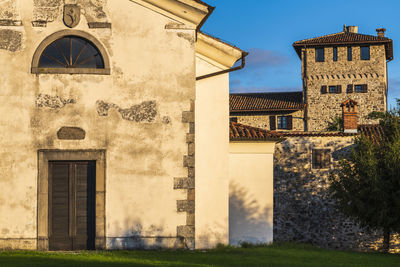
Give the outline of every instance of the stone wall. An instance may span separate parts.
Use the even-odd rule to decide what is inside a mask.
[[[360,60],[360,46],[353,46],[352,50],[353,60],[348,62],[347,57],[347,46],[338,46],[338,59],[335,63],[333,60],[333,47],[325,47],[325,62],[315,62],[315,48],[307,48],[306,64],[303,57],[302,67],[305,84],[307,110],[306,114],[307,118],[307,131],[316,131],[325,130],[328,122],[337,116],[341,116],[341,109],[340,104],[350,98],[356,101],[359,107],[359,111],[358,124],[374,123],[376,122],[365,117],[372,111],[386,111],[386,94],[387,86],[385,50],[384,45],[370,45],[370,60]],[[346,93],[347,84],[368,84],[368,93],[355,93],[353,87],[353,93]],[[328,86],[333,85],[342,85],[342,93],[338,94],[321,94],[321,86]]]
[[[382,242],[382,234],[378,232],[369,233],[363,229],[336,209],[328,191],[328,176],[330,171],[338,165],[338,160],[348,152],[353,142],[353,137],[289,137],[284,142],[276,144],[274,160],[274,241],[311,243],[325,248],[342,249],[369,250],[378,249]],[[332,151],[331,165],[330,169],[312,169],[312,152],[313,148],[328,148]],[[400,251],[400,239],[397,235],[396,244],[392,246],[392,251]]]
[[[278,113],[259,114],[253,113],[249,114],[239,113],[231,113],[230,117],[237,117],[237,122],[243,124],[251,126],[265,129],[270,130],[270,116],[284,116],[291,115],[293,119],[292,123],[293,129],[291,130],[300,131],[304,131],[304,112],[301,110],[290,113],[289,112],[285,113],[276,114]],[[277,124],[277,118],[276,121]]]

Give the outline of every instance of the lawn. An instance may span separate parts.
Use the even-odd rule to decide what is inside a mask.
[[[0,266],[27,266],[31,267],[38,266],[82,266],[86,267],[95,266],[207,266],[276,266],[281,267],[285,266],[324,267],[338,266],[349,267],[358,266],[362,267],[377,266],[391,267],[392,266],[400,266],[400,255],[390,255],[375,253],[364,253],[348,252],[324,250],[306,245],[282,244],[252,248],[230,248],[228,247],[205,251],[119,251],[87,252],[37,252],[15,251],[6,251],[0,252]]]

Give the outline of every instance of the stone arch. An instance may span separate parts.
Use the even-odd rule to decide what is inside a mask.
[[[110,75],[110,63],[108,55],[103,45],[94,37],[88,33],[78,30],[63,30],[54,33],[44,39],[40,44],[33,55],[32,62],[31,72],[34,74],[95,74]],[[45,49],[51,44],[55,41],[62,38],[68,36],[74,36],[79,37],[85,39],[89,41],[97,48],[101,55],[103,59],[104,64],[104,68],[44,68],[39,66],[40,57]]]

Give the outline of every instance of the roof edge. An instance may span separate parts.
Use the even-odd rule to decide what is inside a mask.
[[[198,32],[196,46],[196,53],[198,53],[217,62],[227,68],[231,68],[238,60],[242,58],[243,54],[246,56],[248,53],[244,51],[239,48],[210,35],[202,32]]]
[[[208,16],[210,12],[212,12],[213,8],[207,4],[201,1],[197,0],[129,0],[161,13],[167,13],[171,15],[175,19],[185,24],[189,24],[191,26],[195,29],[200,25],[204,24],[205,20]]]

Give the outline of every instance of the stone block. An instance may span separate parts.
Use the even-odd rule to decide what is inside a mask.
[[[193,123],[195,119],[194,112],[190,111],[184,111],[182,114],[182,122],[185,123]]]

